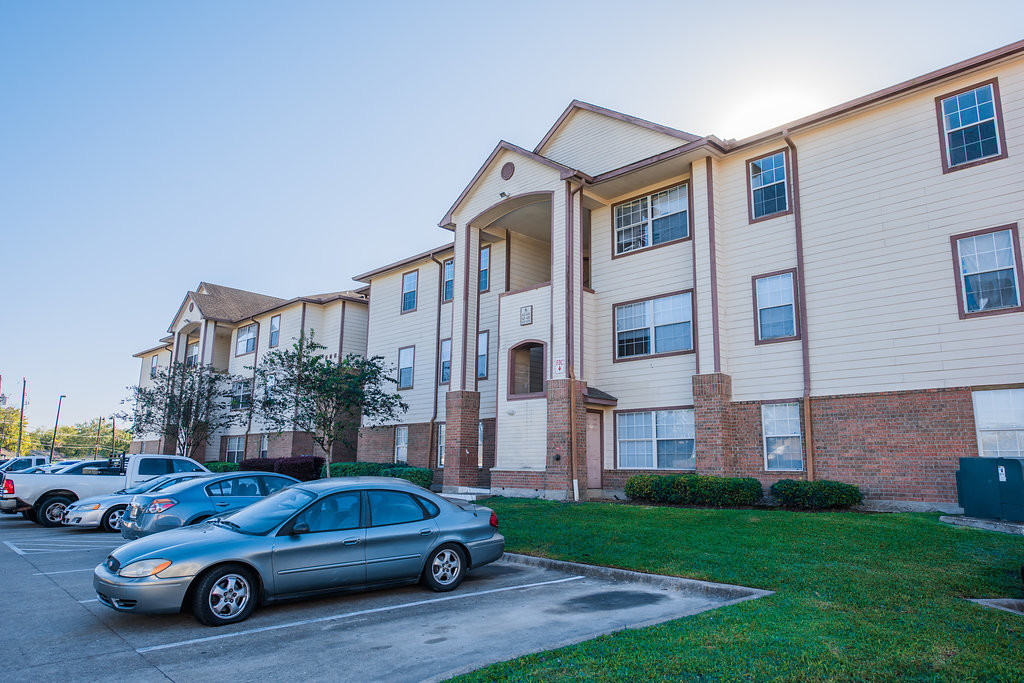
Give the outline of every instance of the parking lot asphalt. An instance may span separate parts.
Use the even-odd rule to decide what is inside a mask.
[[[311,680],[373,680],[406,681],[437,680],[496,662],[581,641],[621,629],[652,624],[690,615],[733,602],[729,596],[647,582],[604,578],[563,566],[553,569],[504,560],[471,572],[456,591],[438,594],[418,585],[262,606],[246,622],[218,628],[203,627],[189,615],[149,616],[118,613],[98,603],[92,587],[92,569],[122,542],[119,536],[93,531],[43,528],[13,515],[0,515],[0,565],[8,623],[3,660],[4,680],[119,681],[198,681],[218,678],[245,681],[283,676]]]

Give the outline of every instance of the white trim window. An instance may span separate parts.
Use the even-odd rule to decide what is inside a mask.
[[[251,406],[252,398],[252,380],[249,379],[236,382],[232,385],[232,392],[230,404],[232,410],[243,410],[247,409]]]
[[[794,285],[794,273],[788,272],[755,279],[757,315],[757,337],[759,341],[790,338],[796,337],[796,327]]]
[[[281,321],[281,315],[276,315],[271,318],[269,332],[269,341],[268,346],[273,349],[279,345]]]
[[[483,421],[478,421],[478,468],[482,469],[484,465],[484,425]]]
[[[615,254],[620,255],[633,251],[689,237],[688,206],[688,185],[685,183],[615,206]]]
[[[244,460],[245,436],[229,436],[227,438],[225,458],[226,462],[239,463]]]
[[[199,346],[198,341],[187,345],[186,349],[185,362],[185,367],[193,367],[198,365],[199,353]]]
[[[750,162],[749,168],[752,215],[755,220],[787,211],[788,207],[788,197],[786,183],[786,154],[781,151]]]
[[[395,436],[394,459],[395,463],[408,463],[408,425],[400,425],[395,427]]]
[[[397,389],[412,389],[414,380],[414,365],[415,347],[410,346],[400,349],[398,355],[398,366]]]
[[[1011,230],[1007,229],[961,238],[957,242],[964,311],[970,313],[1015,307],[1020,305],[1019,287],[1013,241]]]
[[[150,371],[149,375],[151,379],[157,377],[158,365],[158,355],[151,356],[151,364]]]
[[[620,359],[657,354],[688,351],[693,350],[692,321],[692,292],[678,294],[615,306],[616,342],[616,358]]]
[[[445,423],[439,423],[437,426],[437,468],[444,468],[445,456],[445,447],[446,427]]]
[[[261,436],[259,458],[264,459],[268,458],[269,446],[269,435],[265,433]]]
[[[401,311],[406,312],[416,310],[417,303],[418,271],[413,271],[402,275],[402,294]]]
[[[146,444],[145,440],[140,442],[140,447],[139,454],[145,454],[146,452]]]
[[[1001,153],[993,86],[990,82],[978,88],[943,99],[941,103],[943,126],[946,141],[947,163],[950,168],[995,156]]]
[[[762,416],[765,471],[803,471],[803,453],[799,403],[784,403],[762,404],[761,409]]]
[[[453,300],[454,276],[454,259],[448,259],[443,262],[443,274],[442,297],[442,302],[447,302]]]
[[[618,467],[622,469],[656,469],[695,470],[695,426],[693,409],[675,409],[669,410],[634,412],[624,412],[616,414],[616,428]]]
[[[1020,458],[1024,457],[1024,388],[998,390],[976,391],[972,394],[978,443],[979,455],[986,457],[1009,457]]]
[[[257,325],[253,323],[237,329],[235,355],[238,356],[255,351]]]
[[[488,375],[488,365],[489,335],[488,331],[478,332],[477,348],[476,359],[477,357],[476,370],[476,377],[479,379],[487,379]]]
[[[451,338],[440,341],[440,365],[439,384],[446,384],[450,382],[451,360]]]

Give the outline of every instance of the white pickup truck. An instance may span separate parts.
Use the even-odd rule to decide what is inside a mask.
[[[87,467],[79,474],[4,474],[0,488],[0,511],[11,513],[20,511],[25,518],[47,527],[60,526],[64,510],[70,503],[83,498],[112,493],[155,477],[178,472],[209,471],[204,466],[187,457],[164,455],[143,455],[139,454],[111,460],[108,467]]]

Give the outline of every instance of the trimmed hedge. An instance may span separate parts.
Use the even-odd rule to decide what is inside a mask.
[[[229,462],[214,461],[204,463],[208,470],[215,473],[225,473],[239,471],[240,468],[239,463]]]
[[[777,482],[771,486],[771,493],[783,507],[801,509],[823,509],[846,508],[862,503],[863,497],[858,487],[851,484],[828,480],[805,481],[801,480],[784,479]]]
[[[369,476],[377,476],[401,478],[428,489],[433,481],[433,470],[429,468],[412,467],[400,464],[390,463],[353,462],[349,463],[335,463],[330,466],[331,476],[336,477]]]
[[[244,459],[239,465],[239,469],[245,471],[275,472],[274,462],[278,459],[262,458]]]
[[[629,477],[625,485],[625,493],[628,498],[658,503],[713,506],[718,507],[756,505],[761,498],[763,493],[760,482],[753,478],[732,478],[693,474],[671,474],[667,475],[646,474]]]
[[[273,459],[275,473],[291,476],[301,481],[310,481],[320,478],[324,468],[325,458],[318,456],[298,456]]]

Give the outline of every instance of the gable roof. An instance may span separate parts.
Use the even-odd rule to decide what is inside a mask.
[[[369,283],[372,278],[376,276],[387,272],[425,259],[454,249],[454,242],[450,242],[438,247],[374,269],[365,273],[355,276],[352,279],[358,282],[365,282]]]
[[[700,139],[700,137],[677,129],[585,102],[574,99],[563,112],[534,149],[535,153],[539,154],[554,135],[574,112],[578,110],[584,110],[638,126],[689,142]]]
[[[559,171],[563,178],[575,177],[590,178],[586,174],[559,163],[501,139],[448,211],[439,223],[439,227],[450,229],[453,213],[467,196],[488,167],[501,151],[509,151],[533,160]],[[361,278],[355,278],[358,282]]]
[[[279,298],[239,289],[203,282],[189,295],[206,319],[230,322],[235,322],[252,316],[262,311],[283,304],[285,300]]]

